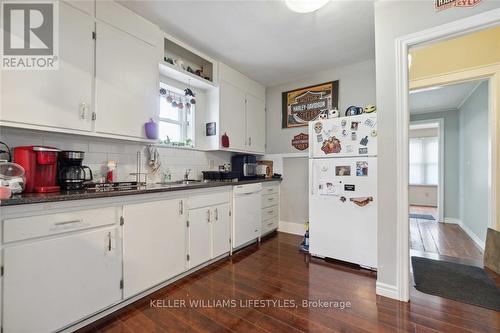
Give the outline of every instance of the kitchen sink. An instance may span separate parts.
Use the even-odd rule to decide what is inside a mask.
[[[195,185],[199,185],[204,183],[200,180],[196,180],[190,179],[192,180],[187,179],[189,180],[182,180],[170,182],[159,182],[155,184],[157,184],[167,186],[180,186]]]

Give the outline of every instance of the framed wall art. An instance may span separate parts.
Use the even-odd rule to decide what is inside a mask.
[[[328,111],[338,108],[339,84],[339,80],[297,89],[282,93],[282,128],[289,128],[307,126],[309,121],[317,120],[321,114],[328,115]]]

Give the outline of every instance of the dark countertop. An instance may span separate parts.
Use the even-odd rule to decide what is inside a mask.
[[[13,195],[10,199],[4,200],[0,200],[0,206],[9,206],[30,204],[52,202],[101,198],[132,195],[166,192],[188,190],[227,186],[231,186],[256,183],[260,183],[274,181],[279,181],[282,179],[256,179],[252,180],[242,180],[235,182],[229,182],[215,181],[190,185],[185,185],[181,186],[175,185],[166,185],[154,184],[141,187],[137,189],[113,191],[96,192],[78,191],[72,191],[52,193],[28,193]]]

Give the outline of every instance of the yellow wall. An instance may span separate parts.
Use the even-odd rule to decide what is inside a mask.
[[[412,62],[409,75],[411,81],[437,75],[489,64],[500,63],[500,26],[496,27],[440,42],[427,46],[416,48],[410,51]]]
[[[473,73],[479,76],[490,77],[490,89],[495,95],[489,97],[495,109],[497,121],[496,125],[497,141],[496,145],[497,157],[497,168],[500,168],[500,50],[500,26],[492,28],[451,39],[420,47],[410,50],[411,62],[409,73],[410,82],[409,83],[410,89],[414,89],[457,82],[465,80],[466,73]],[[497,184],[496,188],[497,202],[497,210],[493,226],[496,230],[500,231],[500,176],[497,171]]]

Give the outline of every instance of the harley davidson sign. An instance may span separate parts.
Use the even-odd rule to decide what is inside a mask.
[[[292,140],[292,146],[298,150],[300,150],[302,151],[308,148],[309,146],[309,135],[304,133],[300,133],[300,134],[294,136]]]
[[[338,93],[339,81],[336,81],[298,89],[282,93],[282,128],[286,128],[303,126],[307,126],[307,123],[317,119],[321,113],[328,113],[328,111],[334,108],[338,108]]]
[[[479,4],[482,0],[435,0],[435,8],[438,12],[439,11],[453,7],[473,7]]]

